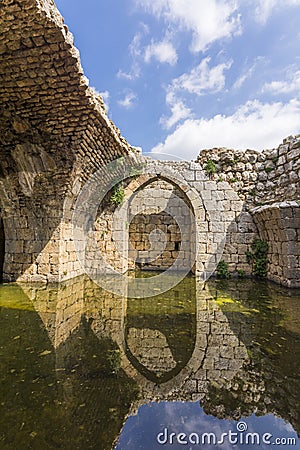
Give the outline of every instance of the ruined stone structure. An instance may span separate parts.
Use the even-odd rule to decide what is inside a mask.
[[[269,243],[269,279],[293,287],[300,287],[300,152],[300,135],[284,139],[282,144],[276,149],[266,150],[261,153],[249,150],[245,152],[223,149],[215,149],[202,151],[198,158],[199,164],[205,164],[209,159],[215,163],[216,172],[211,177],[216,180],[226,180],[244,203],[243,209],[246,213],[251,215],[257,227],[258,236]],[[243,224],[239,224],[238,229],[241,233],[240,240],[244,240],[244,231]]]
[[[73,234],[73,211],[81,190],[92,175],[111,161],[121,157],[137,158],[137,150],[131,147],[107,117],[102,99],[89,88],[81,67],[78,51],[74,48],[72,36],[52,0],[1,0],[0,73],[0,99],[1,103],[0,132],[1,155],[0,166],[0,273],[5,281],[62,281],[82,274],[85,269],[79,259]],[[113,233],[113,211],[109,208],[100,211],[92,224],[93,237],[111,265],[120,272],[139,266],[163,269],[174,265],[180,255],[180,265],[185,267],[196,254],[191,270],[207,278],[214,270],[220,250],[232,273],[242,270],[250,274],[245,253],[256,236],[269,242],[269,278],[291,287],[300,286],[300,182],[300,136],[287,138],[277,149],[260,153],[251,150],[244,152],[225,149],[203,150],[196,162],[177,163],[169,162],[159,163],[172,173],[166,178],[163,172],[156,173],[155,163],[146,159],[144,173],[128,177],[125,186],[125,204],[128,212],[119,219],[117,231],[120,243]],[[188,239],[177,231],[181,220],[175,205],[169,205],[173,213],[168,215],[161,203],[171,192],[183,200],[195,218],[195,230],[187,220]],[[150,261],[140,253],[150,250],[147,234],[154,232],[153,241],[158,242]],[[89,250],[89,258],[84,259],[90,271],[101,271],[101,265]],[[146,196],[157,211],[139,210]],[[139,212],[137,218],[131,217],[130,208]],[[212,161],[214,170],[209,172],[207,168],[208,161]],[[164,193],[158,198],[156,182]],[[163,248],[163,254],[157,259],[156,252]],[[182,251],[184,243],[189,247]]]
[[[107,118],[102,100],[89,87],[80,64],[79,55],[73,44],[73,38],[52,0],[46,1],[33,0],[15,1],[4,0],[0,2],[1,12],[0,63],[0,93],[1,111],[0,115],[1,163],[0,179],[1,211],[5,233],[5,249],[4,280],[19,279],[37,281],[56,281],[60,279],[59,259],[61,252],[67,251],[63,221],[63,207],[69,193],[77,193],[85,179],[92,173],[108,161],[127,154],[132,150],[116,128]]]

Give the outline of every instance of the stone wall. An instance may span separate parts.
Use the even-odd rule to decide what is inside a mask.
[[[78,50],[73,46],[73,38],[52,0],[23,0],[19,2],[3,0],[1,4],[0,69],[0,141],[1,150],[0,171],[0,205],[5,231],[5,251],[4,280],[58,281],[65,271],[75,274],[79,270],[69,245],[70,231],[68,226],[72,199],[89,176],[106,162],[131,152],[132,148],[120,135],[119,131],[107,117],[102,99],[89,86],[81,66]]]
[[[243,210],[243,203],[236,194],[227,182],[217,183],[210,182],[209,178],[199,166],[192,163],[189,167],[189,172],[184,175],[190,185],[193,187],[200,197],[204,207],[213,208],[214,199],[218,197],[219,205],[219,214],[214,215],[212,210],[212,217],[208,210],[201,228],[213,232],[205,237],[199,228],[199,247],[198,249],[200,253],[217,251],[218,247],[214,238],[214,232],[224,232],[225,244],[222,254],[222,257],[228,264],[230,271],[237,274],[237,270],[243,270],[246,274],[250,274],[251,268],[247,263],[246,252],[250,249],[250,245],[253,240],[258,237],[256,226],[249,212]],[[134,201],[142,207],[150,206],[153,202],[153,207],[159,208],[160,203],[164,201],[164,197],[168,197],[167,191],[171,188],[174,189],[170,184],[160,182],[155,184],[148,185]],[[183,236],[176,241],[181,244],[182,240],[190,240],[191,236],[195,236],[196,229],[193,233],[186,228],[191,226],[191,219],[187,218],[187,222],[185,225],[185,232]],[[169,163],[160,162],[161,165],[172,166],[173,170],[182,175],[187,169],[180,163]],[[182,207],[172,205],[170,211],[175,218],[179,217],[183,214]],[[162,269],[170,264],[174,255],[166,254],[164,263],[155,267]],[[166,238],[168,242],[174,242],[167,244],[171,251],[176,251],[174,247],[176,239],[171,238],[166,232]],[[156,224],[156,229],[162,229],[160,225]],[[176,195],[180,197],[180,193],[177,188]],[[157,190],[162,188],[162,192]],[[152,191],[150,186],[154,188]],[[187,244],[191,245],[191,241]]]
[[[229,271],[234,275],[241,271],[247,275],[251,274],[252,269],[247,260],[246,254],[251,248],[251,243],[258,238],[265,240],[269,243],[268,266],[268,275],[271,280],[293,287],[298,287],[300,278],[299,273],[298,240],[299,236],[300,222],[297,210],[299,206],[295,200],[300,199],[300,136],[286,138],[277,149],[267,150],[261,153],[249,150],[245,152],[222,149],[215,149],[202,151],[196,163],[160,162],[161,166],[173,170],[178,176],[182,176],[201,198],[205,210],[207,206],[213,209],[210,202],[216,194],[222,211],[218,218],[209,217],[209,212],[204,221],[218,222],[219,226],[225,224],[224,231],[226,239],[222,257],[228,264]],[[163,194],[158,194],[159,183],[153,191],[148,188],[140,199],[140,203],[158,205]],[[213,229],[208,225],[207,246],[203,248],[204,238],[201,243],[201,232],[198,238],[199,251],[217,250],[217,246],[209,245],[210,239],[214,239],[216,228],[216,222]],[[288,212],[289,204],[281,203],[280,210],[286,212],[287,216],[282,217],[280,221],[278,216],[278,205],[272,206],[274,202],[279,199],[291,200],[292,210]],[[215,162],[216,174],[208,173],[206,164],[209,160]],[[269,208],[258,209],[263,204],[269,205]],[[160,263],[160,268],[164,268],[164,264]]]
[[[88,272],[93,273],[97,269],[102,270],[103,266],[98,250],[113,268],[122,272],[135,267],[135,262],[141,263],[141,259],[154,262],[148,268],[164,269],[171,265],[175,268],[184,270],[188,267],[198,275],[207,279],[214,271],[221,256],[228,262],[230,270],[236,273],[240,269],[249,274],[251,269],[246,260],[246,253],[254,239],[258,237],[257,229],[249,212],[244,209],[244,203],[233,189],[228,182],[214,182],[205,172],[198,163],[154,161],[140,157],[144,164],[144,174],[126,181],[124,202],[120,207],[116,208],[109,204],[109,194],[105,204],[100,209],[95,223],[94,240],[97,244],[97,248],[91,244],[86,250],[85,261],[92,261]],[[156,213],[167,213],[162,219],[175,222],[167,224],[158,221]],[[176,222],[181,232],[176,233]],[[149,238],[153,248],[148,247]],[[155,238],[155,233],[159,234],[160,238]],[[159,259],[154,261],[162,253]],[[152,237],[149,232],[154,233]]]
[[[139,190],[137,192],[130,201],[129,214],[132,219],[129,225],[129,258],[134,261],[136,268],[165,270],[169,268],[179,270],[192,269],[194,265],[195,255],[193,239],[195,232],[193,225],[191,206],[181,190],[171,184],[163,180],[156,180]]]
[[[260,237],[269,244],[269,250],[268,257],[269,261],[268,276],[269,279],[289,287],[300,287],[300,205],[296,202],[288,201],[259,207],[252,210],[253,216],[258,228]]]
[[[227,181],[238,194],[245,203],[246,208],[267,204],[277,201],[300,199],[300,135],[284,139],[278,148],[261,152],[253,150],[242,151],[224,148],[215,148],[201,151],[197,159],[202,168],[205,168],[208,161],[215,163],[215,173],[211,174],[211,178],[216,181]]]
[[[266,150],[260,153],[250,149],[244,152],[223,148],[219,149],[203,150],[197,160],[203,169],[207,168],[208,161],[212,161],[215,172],[210,174],[211,178],[219,184],[226,180],[244,203],[243,208],[246,214],[252,217],[258,228],[258,236],[269,243],[268,266],[268,278],[276,282],[292,287],[298,287],[300,282],[300,267],[298,246],[300,225],[299,209],[300,193],[300,135],[284,139],[282,144],[276,149]],[[235,238],[241,241],[245,239],[243,226],[237,229],[242,233]],[[223,258],[227,260],[226,253]],[[230,248],[229,253],[233,253]]]

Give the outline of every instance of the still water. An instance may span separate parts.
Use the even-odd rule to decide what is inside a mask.
[[[0,449],[39,449],[155,450],[160,448],[173,449],[300,449],[300,291],[285,289],[269,283],[244,280],[210,281],[203,285],[191,277],[187,277],[172,289],[151,298],[126,298],[109,293],[85,278],[78,278],[60,286],[0,285],[0,370],[1,382]]]

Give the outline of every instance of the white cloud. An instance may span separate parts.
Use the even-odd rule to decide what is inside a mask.
[[[223,63],[210,68],[209,67],[210,58],[208,57],[203,59],[199,65],[195,67],[188,73],[183,74],[172,82],[173,89],[179,90],[184,90],[190,93],[198,95],[203,95],[207,93],[215,93],[220,91],[224,88],[225,84],[225,78],[224,71],[229,69],[232,65],[232,61],[228,61],[227,63]]]
[[[169,117],[163,116],[160,121],[164,128],[169,129],[177,123],[191,116],[192,112],[190,108],[187,107],[182,99],[182,95],[185,93],[201,95],[216,93],[222,90],[225,85],[225,78],[224,71],[229,69],[231,67],[232,61],[220,64],[211,68],[209,66],[210,58],[208,57],[202,60],[200,64],[193,68],[189,73],[185,73],[179,77],[173,80],[171,84],[167,87],[166,102],[171,110],[171,114]]]
[[[275,95],[278,94],[286,94],[295,92],[298,93],[300,92],[300,70],[297,71],[288,73],[287,78],[286,80],[282,81],[273,81],[269,83],[266,83],[263,87],[263,92],[268,92]]]
[[[152,41],[150,45],[147,46],[145,50],[145,54],[144,58],[145,62],[149,63],[152,58],[156,59],[161,63],[167,63],[171,65],[175,65],[178,59],[176,51],[172,44],[168,40],[164,40],[156,43]]]
[[[132,81],[140,77],[141,71],[139,64],[138,64],[135,62],[134,61],[129,72],[122,71],[121,69],[119,70],[117,74],[117,78],[121,79],[122,78],[127,80]]]
[[[122,100],[119,100],[118,103],[120,106],[126,109],[129,109],[133,107],[137,98],[136,94],[132,91],[129,91]]]
[[[232,89],[240,89],[247,80],[252,77],[253,73],[255,70],[257,66],[257,63],[254,63],[249,69],[238,78],[237,78],[232,87]],[[263,60],[263,58],[256,58],[259,60]]]
[[[139,23],[140,30],[134,36],[129,46],[128,50],[132,61],[131,68],[128,72],[126,72],[120,69],[117,74],[117,78],[121,79],[121,78],[132,81],[140,77],[141,71],[140,65],[138,61],[140,60],[143,54],[142,46],[141,42],[145,35],[149,34],[149,29],[147,25],[143,23]]]
[[[164,128],[169,129],[181,120],[183,120],[191,116],[191,110],[185,106],[184,102],[176,97],[175,93],[169,90],[166,97],[166,102],[171,110],[171,116],[168,117],[164,116],[160,119],[160,123],[162,124]]]
[[[237,0],[201,0],[201,4],[198,0],[135,0],[137,4],[158,18],[163,18],[171,26],[192,32],[192,40],[190,48],[192,52],[205,51],[209,45],[217,40],[230,37],[241,32],[240,18],[237,12]]]
[[[291,7],[300,5],[300,0],[252,0],[252,5],[254,2],[255,8],[255,17],[257,21],[262,24],[265,24],[271,15],[271,14],[281,8]]]
[[[293,134],[298,134],[300,130],[300,101],[294,99],[285,104],[279,102],[275,103],[262,103],[256,100],[252,101],[248,101],[245,105],[240,106],[233,115],[229,116],[221,115],[217,115],[210,119],[188,119],[171,134],[167,136],[165,142],[159,144],[152,149],[152,153],[165,153],[189,160],[196,158],[200,150],[204,148],[223,147],[242,149],[251,148],[261,150],[264,148],[270,148],[277,147],[284,137]]]
[[[136,57],[140,56],[141,52],[141,42],[143,35],[143,33],[142,32],[138,32],[134,37],[132,41],[129,46],[129,54],[130,52],[131,56]]]
[[[250,76],[248,73],[242,75],[238,78],[237,79],[233,85],[232,88],[235,89],[240,89],[242,86],[247,80]]]
[[[263,63],[265,62],[265,58],[260,56],[256,58],[254,63],[249,67],[247,67],[246,71],[239,77],[236,80],[232,87],[234,89],[240,89],[247,80],[251,78],[258,65]]]

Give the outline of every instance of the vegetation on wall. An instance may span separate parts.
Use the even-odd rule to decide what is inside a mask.
[[[130,169],[129,174],[130,177],[137,177],[141,175],[143,173],[146,166],[146,163],[140,163],[140,164],[132,166]]]
[[[217,168],[216,164],[213,160],[209,159],[206,164],[205,163],[204,169],[208,175],[212,175],[216,173],[217,172]]]
[[[110,202],[116,205],[120,205],[123,203],[125,196],[125,192],[123,187],[119,186],[115,187],[112,194],[110,198]]]
[[[223,260],[222,260],[218,263],[216,271],[217,275],[218,278],[227,279],[231,276],[228,270],[228,263],[227,263]]]
[[[238,269],[237,272],[238,274],[238,278],[242,278],[241,279],[245,278],[246,274],[244,270],[242,269]]]
[[[254,276],[261,278],[266,278],[267,274],[267,266],[268,262],[267,257],[269,246],[267,242],[259,239],[256,239],[252,242],[251,247],[252,251],[247,251],[246,254],[247,258],[247,262],[252,265],[252,272]]]

